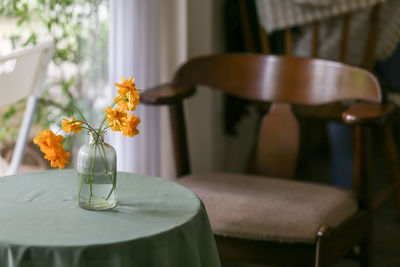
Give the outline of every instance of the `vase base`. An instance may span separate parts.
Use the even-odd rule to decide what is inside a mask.
[[[88,210],[100,211],[104,210],[108,210],[113,208],[117,205],[116,201],[94,201],[90,204],[90,206],[88,202],[80,202],[79,205],[82,208]]]

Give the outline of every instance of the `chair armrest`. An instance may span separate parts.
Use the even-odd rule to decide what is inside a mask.
[[[392,117],[395,113],[396,109],[396,105],[391,103],[387,104],[369,103],[357,103],[350,107],[350,108],[343,112],[342,117],[344,122],[354,125],[359,124],[368,124],[379,125],[383,124]]]
[[[174,104],[194,94],[196,89],[193,87],[176,87],[171,84],[163,84],[143,91],[140,95],[140,101],[145,104],[154,105],[161,105],[168,104],[166,105]]]

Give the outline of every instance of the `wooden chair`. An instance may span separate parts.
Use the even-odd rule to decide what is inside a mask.
[[[379,84],[373,75],[363,69],[325,60],[243,54],[227,54],[201,57],[190,60],[177,71],[172,82],[144,91],[141,96],[141,103],[153,105],[168,105],[172,124],[178,182],[194,191],[205,204],[215,236],[221,258],[282,266],[330,266],[353,249],[359,243],[362,249],[361,266],[371,266],[371,188],[368,166],[368,147],[365,143],[371,125],[383,126],[394,111],[396,106],[381,104],[382,98]],[[250,101],[259,107],[272,105],[262,121],[258,142],[257,165],[274,173],[272,177],[225,173],[191,174],[190,167],[183,110],[183,100],[195,93],[197,85],[205,85]],[[336,111],[337,118],[356,127],[356,150],[354,179],[355,191],[351,192],[330,186],[276,178],[294,165],[293,158],[280,158],[278,153],[289,146],[298,146],[298,125],[294,111],[299,107],[313,108],[316,117],[323,118],[325,105],[340,101],[364,101]],[[265,159],[272,148],[265,143],[272,144],[279,156]],[[277,163],[281,168],[275,168]]]
[[[393,123],[387,124],[383,127],[381,132],[384,155],[388,168],[391,185],[380,191],[374,195],[374,208],[378,207],[388,199],[394,195],[397,209],[397,214],[400,219],[400,178],[398,150],[396,148],[396,142],[394,141],[393,124],[397,122],[393,119]],[[249,22],[249,1],[245,0],[238,0],[240,8],[240,18],[243,29],[243,36],[245,43],[246,50],[250,52],[260,52],[264,54],[271,54],[268,35],[259,24],[257,30],[258,38],[255,37]],[[377,4],[373,6],[369,22],[366,43],[363,53],[363,60],[360,67],[372,72],[374,66],[377,42],[377,36],[378,26],[380,22],[380,11],[383,4]],[[347,13],[342,16],[341,40],[338,45],[339,51],[337,61],[345,64],[348,57],[348,50],[351,45],[349,38],[350,28],[352,24],[352,13]],[[319,47],[322,40],[319,35],[321,21],[316,21],[311,24],[312,30],[312,36],[310,45],[310,57],[315,58],[320,57],[319,52]],[[289,56],[293,56],[293,28],[286,28],[284,31],[284,39],[285,55]],[[386,88],[382,87],[382,102],[388,103]],[[306,118],[310,117],[306,108],[301,113],[302,117]],[[256,51],[256,47],[260,47],[260,51]],[[259,39],[259,45],[255,42]],[[329,112],[329,109],[324,112]]]

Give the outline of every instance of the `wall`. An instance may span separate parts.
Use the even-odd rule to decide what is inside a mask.
[[[188,41],[187,34],[188,25],[187,24],[187,0],[170,0],[166,1],[160,1],[160,55],[160,79],[161,83],[166,83],[170,81],[177,68],[187,60]],[[170,126],[169,112],[168,107],[162,106],[160,109],[160,126],[161,130],[160,135],[160,162],[161,176],[170,179],[176,176],[174,154],[173,156],[172,136]]]
[[[224,142],[222,131],[222,98],[221,94],[208,88],[199,87],[196,96],[185,101],[186,117],[189,140],[189,148],[192,171],[195,173],[205,172],[222,169],[224,164],[223,160]],[[191,58],[198,56],[218,53],[222,53],[224,44],[223,39],[223,18],[222,14],[223,0],[188,0],[188,57]]]

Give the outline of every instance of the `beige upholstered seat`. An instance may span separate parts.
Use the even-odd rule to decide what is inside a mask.
[[[351,192],[333,187],[290,180],[235,174],[216,173],[207,175],[189,175],[180,178],[177,182],[191,189],[202,199],[207,210],[214,233],[218,235],[242,238],[269,240],[285,242],[296,242],[315,243],[317,230],[322,226],[335,226],[357,211],[357,203]]]

